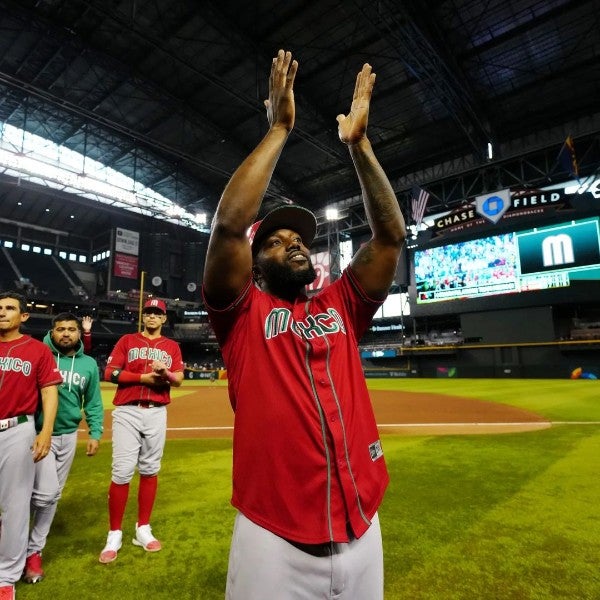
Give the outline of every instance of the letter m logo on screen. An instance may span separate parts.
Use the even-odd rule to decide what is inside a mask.
[[[599,222],[597,218],[592,220],[575,221],[556,226],[542,228],[527,232],[516,234],[521,274],[524,275],[549,271],[585,269],[587,267],[600,266],[600,247]]]
[[[569,265],[575,262],[573,245],[573,241],[569,235],[563,233],[558,235],[551,235],[543,239],[542,244],[543,267]]]

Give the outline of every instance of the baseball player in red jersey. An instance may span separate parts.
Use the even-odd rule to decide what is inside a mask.
[[[0,292],[0,511],[2,519],[2,528],[0,534],[0,600],[15,600],[14,584],[20,579],[25,565],[29,528],[29,507],[34,483],[35,463],[45,458],[50,450],[52,432],[58,404],[57,385],[63,381],[49,348],[45,344],[20,333],[20,327],[29,317],[25,297],[15,292]],[[39,434],[35,432],[34,415],[39,408],[40,397],[44,416],[44,424]]]
[[[308,249],[316,234],[316,219],[311,212],[298,206],[281,205],[253,224],[279,156],[295,122],[293,86],[298,64],[282,49],[273,60],[266,106],[270,128],[263,139],[236,171],[224,191],[213,222],[204,272],[203,295],[228,370],[230,401],[235,412],[232,503],[237,509],[229,561],[226,596],[230,600],[333,598],[377,600],[383,598],[383,552],[377,511],[389,480],[379,436],[360,363],[357,343],[389,291],[406,234],[404,220],[390,184],[375,156],[366,134],[370,102],[375,76],[367,63],[357,76],[350,113],[337,116],[339,139],[348,146],[362,189],[365,210],[373,237],[358,251],[340,279],[309,299],[304,287],[316,278]]]
[[[180,347],[176,342],[161,335],[161,330],[166,320],[166,305],[161,299],[151,299],[144,304],[142,316],[144,328],[141,333],[124,335],[117,343],[108,359],[104,378],[118,385],[113,402],[115,406],[112,415],[112,474],[108,500],[110,528],[106,544],[99,557],[101,564],[114,561],[122,544],[122,523],[128,497],[130,483],[137,465],[140,476],[138,495],[138,517],[132,542],[150,552],[161,551],[161,544],[153,535],[150,524],[150,520],[157,489],[157,477],[160,467],[166,438],[166,407],[170,402],[170,388],[182,385],[184,367]]]

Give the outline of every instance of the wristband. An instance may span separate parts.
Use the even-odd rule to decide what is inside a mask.
[[[135,373],[118,369],[114,369],[110,375],[110,379],[112,383],[140,383],[142,374]]]
[[[167,371],[166,374],[166,379],[171,383],[173,383],[177,381],[177,378],[175,374],[169,371]]]

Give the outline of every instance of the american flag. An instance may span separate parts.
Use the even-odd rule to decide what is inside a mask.
[[[420,187],[416,185],[412,189],[412,198],[411,202],[412,206],[412,217],[417,227],[419,227],[423,219],[429,196],[429,193]]]
[[[574,143],[571,135],[568,135],[558,155],[557,160],[562,167],[569,173],[569,175],[579,179],[579,168],[576,157]]]

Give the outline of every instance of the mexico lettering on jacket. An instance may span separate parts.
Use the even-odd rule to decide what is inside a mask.
[[[338,333],[346,334],[345,328],[342,318],[336,310],[332,308],[328,308],[326,313],[321,313],[314,315],[308,315],[301,321],[293,321],[291,310],[284,308],[275,308],[270,311],[265,320],[265,339],[272,339],[279,335],[290,331],[299,337],[305,339],[310,339]]]
[[[67,370],[61,370],[60,372],[63,379],[63,385],[73,385],[78,386],[81,388],[85,388],[87,377],[83,376],[78,373]]]
[[[128,361],[131,362],[138,359],[147,360],[156,360],[164,363],[167,367],[171,367],[172,363],[172,358],[166,351],[155,348],[141,347],[135,347],[128,350]]]
[[[27,376],[31,373],[32,365],[31,361],[25,361],[19,358],[13,357],[7,356],[9,357],[0,357],[0,371],[9,371],[18,372],[22,373]]]

